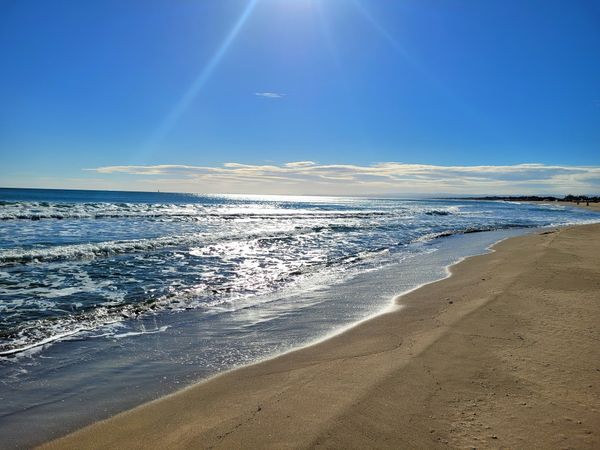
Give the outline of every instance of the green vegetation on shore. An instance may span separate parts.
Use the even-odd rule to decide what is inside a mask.
[[[491,196],[471,197],[463,198],[461,199],[478,200],[488,200],[511,201],[553,201],[576,202],[576,203],[583,202],[587,202],[596,203],[600,202],[600,196],[590,196],[580,195],[576,196],[570,194],[563,197],[547,196]]]

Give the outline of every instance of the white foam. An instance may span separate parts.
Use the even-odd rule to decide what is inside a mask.
[[[162,326],[156,329],[150,330],[146,330],[130,332],[123,333],[119,334],[115,334],[110,337],[112,337],[118,339],[129,337],[142,335],[147,334],[154,334],[164,332],[171,326],[167,325],[166,326]]]

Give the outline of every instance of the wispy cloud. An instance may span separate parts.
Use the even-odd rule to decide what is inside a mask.
[[[144,183],[153,183],[188,191],[233,193],[240,192],[298,194],[339,194],[440,193],[458,194],[553,193],[591,193],[600,190],[600,166],[574,166],[548,165],[536,163],[499,166],[443,166],[386,162],[367,165],[341,164],[321,164],[311,161],[297,161],[283,164],[245,164],[230,162],[217,166],[169,165],[135,166],[109,166],[87,169],[102,174],[126,175]]]
[[[273,99],[280,99],[286,96],[287,95],[283,93],[269,92],[256,92],[254,95],[261,97]]]

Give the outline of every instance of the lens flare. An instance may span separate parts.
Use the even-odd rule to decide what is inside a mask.
[[[250,0],[246,7],[220,46],[172,109],[152,135],[146,147],[150,149],[156,148],[164,138],[175,126],[181,117],[186,111],[207,82],[221,61],[249,18],[258,0]]]

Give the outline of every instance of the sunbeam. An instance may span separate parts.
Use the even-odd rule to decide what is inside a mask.
[[[352,0],[352,2],[361,15],[365,18],[382,38],[386,40],[397,53],[400,54],[407,64],[425,80],[426,80],[433,89],[451,103],[474,122],[488,129],[494,129],[481,111],[476,111],[462,99],[458,97],[444,86],[435,76],[423,67],[400,43],[371,13],[359,0]],[[503,141],[503,136],[499,133],[494,133],[494,138],[499,142]]]
[[[153,149],[157,147],[165,136],[171,131],[181,117],[189,107],[204,86],[223,58],[250,16],[258,0],[250,0],[246,7],[228,34],[223,42],[185,92],[152,135],[146,146],[147,149]]]
[[[316,2],[316,10],[318,18],[320,32],[337,73],[340,84],[346,92],[346,100],[351,106],[348,111],[351,112],[358,132],[360,132],[360,140],[363,144],[368,145],[368,141],[364,132],[364,128],[363,124],[364,120],[359,105],[354,100],[351,87],[344,72],[343,63],[341,56],[333,36],[326,13],[321,2]]]
[[[360,0],[353,0],[352,2],[361,15],[369,22],[379,35],[387,41],[403,58],[410,67],[424,77],[436,89],[447,97],[451,97],[450,95],[433,76],[424,69],[409,53],[387,29],[383,27],[365,6],[363,6]]]
[[[359,0],[353,0],[352,4],[353,3],[357,9],[361,14],[375,29],[382,37],[386,40],[410,63],[414,65],[414,61],[410,58],[408,53],[400,44],[373,16],[368,9],[361,4]]]
[[[326,47],[337,69],[341,69],[341,61],[335,44],[332,37],[330,28],[328,23],[326,19],[322,4],[319,1],[316,5],[316,10],[319,23],[319,28]]]

